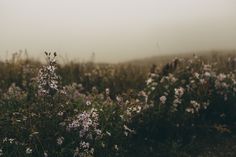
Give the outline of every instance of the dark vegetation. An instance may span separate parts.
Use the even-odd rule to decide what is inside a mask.
[[[71,62],[61,65],[56,62],[56,53],[46,53],[46,64],[16,55],[10,60],[0,62],[0,156],[13,157],[20,156],[59,156],[79,156],[83,157],[98,156],[104,157],[117,156],[141,157],[145,156],[156,157],[167,157],[178,156],[185,157],[192,156],[207,157],[236,156],[236,56],[234,52],[227,53],[214,52],[204,55],[184,55],[176,57],[170,56],[158,58],[154,60],[137,61],[133,62],[116,64],[80,63]]]

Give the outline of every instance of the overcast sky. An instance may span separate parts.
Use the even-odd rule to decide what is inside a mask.
[[[21,49],[27,49],[30,55],[37,57],[42,57],[44,51],[56,51],[63,56],[67,56],[71,59],[87,60],[91,55],[95,51],[97,61],[103,61],[114,62],[127,60],[135,58],[139,58],[168,53],[177,52],[195,51],[217,49],[236,49],[236,0],[0,0],[0,57],[6,57],[6,52],[12,53]]]

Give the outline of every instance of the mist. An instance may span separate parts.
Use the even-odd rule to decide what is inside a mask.
[[[8,58],[10,54],[23,49],[27,49],[29,55],[35,58],[41,58],[44,51],[56,52],[62,57],[72,60],[87,61],[94,52],[97,62],[118,62],[147,57],[168,54],[184,52],[193,52],[209,50],[221,50],[236,49],[236,0],[228,0],[224,1],[220,0],[181,0],[177,1],[153,0],[101,0],[97,1],[93,0],[0,0],[0,58]]]

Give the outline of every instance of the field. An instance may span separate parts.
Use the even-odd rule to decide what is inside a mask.
[[[57,64],[57,54],[45,52],[46,63],[22,57],[21,54],[15,54],[12,59],[0,62],[0,156],[9,157],[106,157],[176,157],[236,157],[236,52],[213,52],[188,55],[154,57],[150,59],[139,60],[116,64],[82,63],[70,62],[63,64]]]

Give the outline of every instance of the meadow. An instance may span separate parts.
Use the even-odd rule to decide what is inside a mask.
[[[64,64],[57,64],[57,53],[45,52],[45,63],[23,57],[19,54],[15,54],[10,60],[0,61],[0,156],[7,157],[109,157],[193,157],[236,157],[236,52],[225,53],[217,52],[203,54],[182,55],[163,57],[156,57],[156,59],[135,61],[116,64],[102,64],[90,62],[84,63],[68,62]]]

